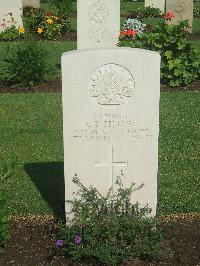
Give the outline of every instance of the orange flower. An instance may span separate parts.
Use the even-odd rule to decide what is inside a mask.
[[[135,37],[133,36],[137,35],[137,31],[133,30],[126,30],[121,32],[120,31],[120,36],[124,36]]]
[[[166,20],[170,20],[171,21],[174,17],[175,19],[175,17],[172,11],[168,11],[164,16],[164,17]]]

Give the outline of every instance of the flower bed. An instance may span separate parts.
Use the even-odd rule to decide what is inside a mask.
[[[33,38],[38,38],[51,40],[55,40],[65,33],[70,31],[71,28],[69,20],[69,14],[64,14],[57,11],[46,11],[42,9],[27,8],[24,9],[24,13],[22,18],[24,27],[16,27],[16,23],[14,19],[11,14],[10,20],[1,24],[0,27],[4,29],[0,34],[0,40],[9,41],[18,39]]]

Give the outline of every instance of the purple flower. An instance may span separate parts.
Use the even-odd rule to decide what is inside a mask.
[[[58,248],[59,248],[63,246],[64,242],[63,240],[56,240],[55,244],[57,249]]]
[[[80,244],[82,239],[81,236],[77,235],[76,235],[74,239],[74,241],[76,244]]]

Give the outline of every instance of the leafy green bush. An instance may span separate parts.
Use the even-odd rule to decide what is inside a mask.
[[[41,45],[39,42],[30,41],[24,42],[14,45],[12,44],[8,46],[6,56],[3,61],[3,64],[0,75],[0,79],[10,84],[13,84],[17,86],[27,87],[31,87],[35,85],[40,83],[45,80],[45,77],[48,71],[47,60],[48,53]]]
[[[61,228],[61,239],[56,241],[56,246],[61,246],[68,256],[69,254],[72,260],[77,261],[90,258],[95,258],[98,262],[109,265],[116,265],[121,263],[130,261],[136,258],[147,259],[151,259],[158,258],[160,254],[160,242],[162,239],[162,235],[159,229],[155,225],[155,219],[149,217],[150,211],[149,207],[139,208],[139,204],[132,204],[130,201],[131,194],[140,187],[134,189],[134,183],[128,188],[124,188],[121,177],[116,179],[117,192],[113,194],[111,190],[103,197],[94,187],[85,188],[76,176],[73,181],[78,185],[80,189],[75,199],[68,202],[72,208],[73,218],[65,225]]]
[[[143,12],[144,12],[144,17],[157,18],[161,17],[162,11],[158,8],[156,8],[148,6],[148,7],[145,8]]]
[[[128,36],[121,36],[119,44],[121,46],[126,46],[142,48],[150,50],[159,52],[161,55],[161,82],[168,85],[172,87],[180,86],[184,86],[189,84],[193,81],[199,77],[200,61],[200,55],[198,51],[194,49],[191,43],[187,39],[187,34],[186,29],[188,26],[188,21],[183,21],[176,25],[169,25],[164,21],[153,27],[149,27],[150,31],[146,31],[141,35],[137,35],[132,37]]]
[[[1,187],[0,192],[0,254],[1,254],[8,238],[8,233],[9,233],[8,229],[9,219],[8,214],[5,207],[6,202],[6,198],[4,190]],[[13,174],[13,170],[16,164],[16,158],[11,158],[13,159],[6,161],[2,159],[4,158],[0,158],[0,182],[2,187],[2,182],[3,182],[7,181],[9,177]]]
[[[50,0],[50,3],[53,7],[54,8],[58,10],[59,14],[64,14],[69,15],[69,14],[72,10],[72,6],[73,0]]]

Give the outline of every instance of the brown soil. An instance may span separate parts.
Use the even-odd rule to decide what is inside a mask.
[[[200,39],[200,32],[197,33],[189,34],[188,37],[189,40],[199,41]]]
[[[51,80],[53,81],[48,81],[42,83],[42,84],[32,87],[34,88],[22,87],[19,88],[14,86],[9,86],[5,83],[0,82],[0,93],[27,93],[44,92],[48,93],[51,92],[61,92],[61,89],[62,85],[61,80]]]
[[[5,249],[2,255],[0,255],[0,265],[28,266],[50,265],[60,266],[65,265],[98,265],[93,262],[87,262],[79,264],[73,264],[59,251],[55,252],[55,245],[56,235],[58,231],[58,228],[54,222],[49,220],[43,223],[37,223],[33,220],[23,221],[15,220],[10,225],[10,235]],[[179,220],[175,222],[166,223],[162,225],[166,236],[168,253],[172,254],[158,261],[150,262],[138,261],[127,265],[135,265],[140,266],[149,265],[187,265],[196,266],[200,265],[200,220],[199,219],[187,220]]]
[[[75,31],[72,31],[68,32],[62,35],[57,39],[60,41],[77,41],[77,32]]]
[[[14,86],[9,86],[4,83],[0,82],[0,93],[31,93],[40,92],[44,93],[55,92],[61,92],[62,90],[62,85],[61,80],[53,80],[51,81],[47,81],[39,85],[35,86],[32,88],[25,88],[27,87],[18,88]],[[161,92],[167,92],[186,91],[199,91],[200,89],[200,80],[197,80],[190,85],[186,87],[177,87],[173,88],[165,85],[161,85]]]

